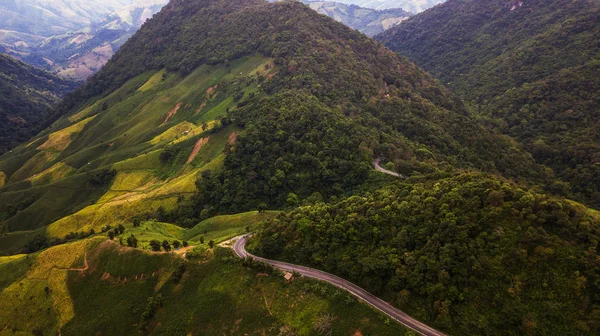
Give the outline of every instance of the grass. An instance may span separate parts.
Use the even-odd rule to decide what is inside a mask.
[[[241,335],[277,335],[282,327],[289,326],[299,335],[315,335],[314,324],[316,319],[326,314],[333,316],[331,335],[354,335],[357,331],[367,335],[403,335],[406,330],[394,323],[386,324],[380,314],[350,298],[348,294],[325,284],[304,280],[284,281],[281,276],[261,274],[241,266],[240,261],[233,257],[230,251],[218,249],[214,254],[209,250],[201,260],[188,262],[183,278],[178,284],[170,281],[170,275],[182,260],[171,254],[150,254],[106,243],[91,252],[94,267],[83,276],[73,273],[69,274],[68,285],[74,304],[75,317],[68,322],[61,331],[61,335],[97,335],[138,334],[136,326],[147,305],[147,298],[160,294],[164,300],[162,307],[157,310],[143,334],[161,335],[212,334]]]
[[[264,220],[273,218],[280,212],[276,211],[268,211],[261,213],[256,211],[237,214],[218,216],[207,219],[203,221],[185,233],[185,239],[189,241],[199,241],[203,235],[205,242],[212,240],[218,243],[246,232],[246,226],[253,226]]]
[[[198,127],[194,124],[186,121],[178,124],[170,128],[166,131],[157,136],[149,142],[154,145],[167,141],[171,141],[183,135],[185,136]]]
[[[71,141],[73,136],[73,134],[81,132],[88,123],[94,119],[94,116],[92,116],[66,128],[59,131],[53,133],[49,135],[48,140],[37,148],[39,150],[47,150],[62,151],[67,148]]]
[[[159,71],[150,77],[150,79],[139,88],[138,91],[144,92],[154,88],[163,80],[163,76],[166,76],[166,70],[164,69],[160,71]]]
[[[33,185],[43,185],[55,182],[73,174],[75,170],[71,167],[62,162],[60,162],[55,164],[51,167],[38,174],[33,176],[29,178]]]

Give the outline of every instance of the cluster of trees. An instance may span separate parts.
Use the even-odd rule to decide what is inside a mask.
[[[167,240],[163,240],[162,243],[157,240],[153,240],[149,242],[151,249],[156,252],[161,251],[161,247],[165,252],[170,252],[172,248],[177,249],[181,247],[186,247],[190,244],[186,241],[181,242],[175,239],[172,243]]]
[[[116,169],[101,169],[90,174],[88,178],[89,184],[94,187],[104,187],[109,185],[113,180],[117,173]]]
[[[459,0],[447,2],[414,17],[377,37],[386,46],[408,57],[446,83],[467,100],[489,125],[520,140],[539,162],[551,168],[558,179],[548,182],[548,191],[568,195],[596,207],[600,206],[600,135],[597,131],[600,126],[600,101],[596,98],[600,87],[598,76],[600,51],[598,47],[600,5],[597,1],[545,0],[515,1],[493,0],[474,1]]]
[[[124,233],[125,229],[125,227],[121,224],[113,228],[111,225],[107,225],[102,228],[101,231],[103,233],[108,232],[108,237],[112,240],[116,237]]]
[[[319,203],[283,213],[260,227],[249,247],[256,253],[268,257],[313,266],[341,276],[381,296],[415,316],[453,334],[477,334],[500,335],[510,330],[516,333],[559,334],[581,334],[600,329],[600,259],[597,252],[600,218],[584,207],[562,199],[552,197],[483,175],[473,173],[425,183],[391,186],[362,197],[354,196],[334,204]]]

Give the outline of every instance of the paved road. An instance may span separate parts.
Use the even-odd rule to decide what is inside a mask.
[[[386,169],[381,167],[380,164],[381,159],[379,158],[374,160],[373,164],[376,170],[383,173],[393,176],[398,177],[403,179],[407,179],[407,177],[403,175]]]
[[[423,335],[430,336],[444,336],[446,335],[411,317],[361,288],[337,276],[321,271],[307,267],[267,259],[255,256],[249,253],[245,249],[246,239],[249,235],[239,236],[233,247],[234,252],[241,258],[251,257],[255,259],[269,264],[276,268],[284,271],[295,272],[307,277],[325,281],[347,291],[387,315],[392,319],[417,332]]]

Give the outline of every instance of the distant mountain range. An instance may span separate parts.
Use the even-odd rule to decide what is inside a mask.
[[[333,18],[338,21],[369,36],[373,36],[397,25],[412,15],[412,14],[400,8],[396,8],[381,10],[360,7],[355,5],[348,5],[343,3],[330,1],[303,1],[312,9],[318,12]]]
[[[6,31],[0,37],[0,51],[20,59],[30,64],[53,71],[64,77],[76,79],[84,79],[99,70],[125,41],[134,34],[145,21],[157,12],[166,4],[169,0],[145,0],[127,1],[108,1],[106,5],[90,9],[94,15],[87,15],[84,19],[70,20],[72,15],[77,16],[79,11],[87,11],[75,2],[69,3],[59,2],[63,7],[56,8],[57,14],[41,21],[40,25],[55,27],[54,19],[59,21],[59,16],[65,13],[64,24],[55,29],[47,29],[45,35],[38,35],[38,30],[26,20],[20,20],[7,21],[1,28],[10,28],[16,30]],[[0,7],[0,16],[8,16],[12,15],[16,18],[23,16],[29,11],[34,12],[40,8],[39,4],[25,6],[21,5],[12,7]]]
[[[397,8],[401,8],[409,12],[413,13],[417,13],[421,12],[438,4],[445,2],[445,0],[338,0],[340,3],[356,5],[361,7],[381,10],[388,9]]]

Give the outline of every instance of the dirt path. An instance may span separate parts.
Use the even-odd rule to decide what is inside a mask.
[[[85,252],[84,255],[84,267],[82,268],[64,268],[54,267],[54,269],[61,270],[74,271],[78,271],[82,272],[88,270],[89,268],[89,266],[87,256],[87,252]]]

